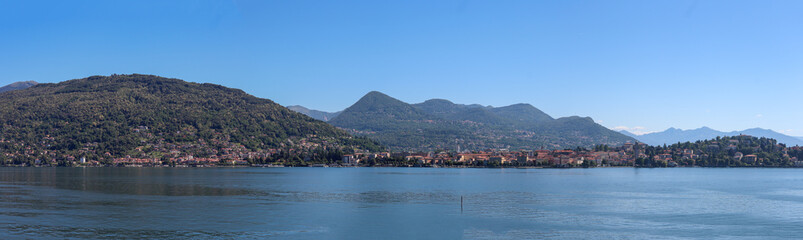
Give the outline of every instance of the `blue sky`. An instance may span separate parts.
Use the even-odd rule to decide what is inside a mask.
[[[555,117],[576,115],[590,116],[606,127],[642,132],[659,131],[672,127],[687,129],[706,126],[725,131],[756,127],[769,128],[792,135],[803,136],[802,91],[803,83],[803,1],[706,1],[684,0],[656,1],[244,1],[23,1],[0,1],[0,85],[27,80],[49,82],[116,73],[143,73],[225,85],[286,105],[299,105],[329,111],[343,110],[369,91],[379,90],[406,102],[416,103],[432,98],[443,98],[458,102],[499,106],[528,102]]]

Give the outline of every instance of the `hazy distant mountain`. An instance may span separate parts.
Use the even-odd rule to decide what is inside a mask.
[[[674,128],[670,128],[662,132],[651,133],[642,135],[638,135],[633,137],[640,141],[652,145],[656,145],[671,144],[681,142],[694,142],[700,140],[712,139],[718,136],[736,136],[742,134],[758,137],[763,137],[776,139],[779,143],[783,143],[790,146],[799,145],[803,146],[803,139],[798,138],[785,135],[771,130],[758,128],[747,129],[742,131],[722,132],[706,127],[689,130],[683,130]]]
[[[0,93],[15,90],[25,89],[35,85],[39,83],[32,81],[25,81],[23,82],[17,82],[1,87],[0,88]]]
[[[638,135],[637,135],[625,130],[622,130],[618,131],[618,132],[630,137],[635,138],[637,139]]]
[[[675,128],[670,128],[662,132],[658,132],[640,135],[634,138],[640,141],[652,145],[657,145],[670,144],[689,141],[693,142],[699,140],[712,139],[718,136],[725,136],[724,132],[717,131],[707,127],[701,127],[701,128],[690,130],[683,130]]]
[[[340,111],[338,112],[332,112],[334,113],[322,111],[310,109],[307,108],[299,105],[291,105],[293,106],[288,106],[286,107],[294,111],[301,113],[318,120],[324,121],[328,121],[330,120],[341,113]]]
[[[555,119],[529,104],[518,104],[497,108],[475,104],[471,105],[456,104],[444,99],[434,99],[416,104],[409,104],[376,91],[369,93],[328,123],[374,139],[385,145],[397,150],[432,150],[445,149],[454,150],[459,144],[463,149],[476,150],[491,148],[531,149],[544,148],[554,149],[573,148],[578,146],[589,147],[598,144],[618,145],[634,139],[608,129],[594,122],[591,118],[571,117]]]

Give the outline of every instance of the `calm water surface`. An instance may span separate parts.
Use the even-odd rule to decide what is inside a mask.
[[[199,169],[143,168],[0,168],[0,239],[51,238],[58,239],[81,238],[192,238],[372,239],[518,239],[527,238],[550,239],[763,239],[803,237],[803,169],[710,169],[706,168],[648,169],[614,168],[583,169],[464,169],[380,168],[221,168]]]

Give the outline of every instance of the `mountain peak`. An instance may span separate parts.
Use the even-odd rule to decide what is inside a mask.
[[[24,89],[25,89],[38,84],[37,82],[33,81],[22,81],[20,82],[15,82],[5,86],[1,87],[0,88],[0,93],[4,92],[9,91]]]
[[[24,81],[16,82],[9,85],[28,85],[30,86],[38,84],[38,82],[31,80],[27,81]]]
[[[383,93],[376,91],[371,91],[365,95],[349,108],[356,106],[367,106],[382,107],[393,106],[406,105],[408,104],[401,101]]]
[[[388,95],[378,91],[371,91],[365,95],[349,108],[360,107],[375,107],[380,108],[384,107],[408,105],[408,104],[401,101]]]
[[[513,107],[530,108],[535,108],[534,106],[528,103],[516,103],[518,104],[513,104],[506,107]]]
[[[446,105],[450,105],[454,104],[454,103],[448,100],[444,99],[429,99],[422,103],[423,104],[433,104]]]
[[[444,114],[449,115],[454,114],[465,109],[467,107],[464,105],[456,104],[448,100],[442,99],[431,99],[421,103],[413,104],[413,106],[428,113],[434,114],[438,114],[442,115]]]
[[[569,120],[574,121],[581,121],[590,122],[594,122],[594,120],[590,117],[572,116],[570,116],[566,117],[562,117],[557,119],[567,121]]]
[[[371,91],[364,95],[363,98],[368,97],[385,97],[390,98],[390,96],[384,93],[377,91]]]
[[[530,104],[522,103],[496,108],[491,108],[491,111],[505,118],[512,119],[525,122],[542,122],[554,120],[555,119]]]
[[[371,91],[364,96],[351,106],[346,109],[339,115],[330,120],[330,123],[343,127],[352,128],[356,127],[354,124],[362,125],[362,119],[367,118],[371,118],[375,120],[386,118],[398,120],[418,120],[427,119],[426,115],[411,105],[377,91]]]

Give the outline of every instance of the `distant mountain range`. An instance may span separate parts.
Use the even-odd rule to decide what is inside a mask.
[[[318,120],[324,121],[328,121],[335,117],[341,113],[340,111],[332,113],[323,111],[309,109],[305,107],[298,105],[291,105],[293,106],[288,106],[286,107],[294,111],[301,113]]]
[[[25,81],[21,82],[17,82],[1,87],[0,88],[0,93],[10,91],[24,89],[28,88],[37,84],[39,84],[37,82],[33,81]]]
[[[379,92],[374,91],[367,94],[357,102],[328,121],[330,124],[376,140],[394,150],[420,151],[444,149],[453,151],[459,146],[466,150],[478,150],[491,148],[536,149],[540,148],[555,149],[582,147],[591,147],[598,144],[619,145],[635,139],[605,128],[587,117],[567,117],[555,119],[529,104],[517,104],[497,108],[488,106],[456,104],[444,99],[432,99],[421,103],[409,104]],[[302,112],[312,116],[314,110],[298,108]]]
[[[803,146],[803,137],[794,137],[786,135],[767,129],[757,128],[753,128],[740,131],[724,132],[705,127],[701,127],[701,128],[689,130],[683,130],[675,128],[670,128],[662,132],[651,133],[642,135],[636,135],[624,130],[619,132],[632,137],[642,142],[652,145],[674,144],[680,142],[694,142],[700,140],[712,139],[718,136],[737,136],[741,134],[776,139],[779,143],[783,143],[789,146],[794,146],[796,145]]]

